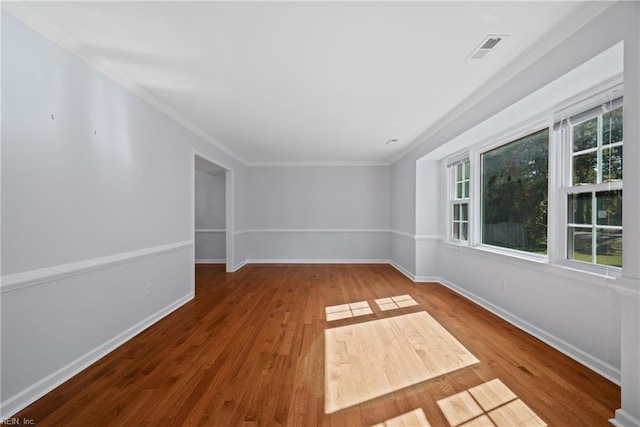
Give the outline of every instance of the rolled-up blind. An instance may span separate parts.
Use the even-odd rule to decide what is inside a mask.
[[[562,119],[554,123],[554,132],[559,130],[597,116],[605,112],[614,110],[623,105],[623,97],[619,97],[611,101],[607,101],[599,105]]]

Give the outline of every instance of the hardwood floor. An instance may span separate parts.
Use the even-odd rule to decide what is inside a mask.
[[[476,305],[438,284],[414,284],[388,265],[249,265],[230,275],[220,265],[198,265],[196,269],[196,298],[27,408],[14,417],[34,420],[38,425],[91,426],[117,425],[306,426],[371,426],[422,408],[430,426],[450,426],[438,402],[497,379],[549,426],[606,426],[620,404],[619,387]],[[324,329],[391,317],[425,310],[481,362],[330,414],[325,414],[324,401],[325,362]],[[325,307],[367,301],[373,313],[326,322]],[[374,299],[409,294],[419,304],[382,311]]]
[[[325,413],[332,413],[414,385],[461,369],[480,362],[436,321],[424,311],[327,329],[324,335],[325,359]]]

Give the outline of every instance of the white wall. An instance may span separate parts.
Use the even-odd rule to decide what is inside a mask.
[[[390,238],[390,257],[392,264],[410,278],[415,278],[416,269],[415,256],[416,212],[416,175],[415,160],[409,155],[392,164],[391,169],[391,193],[390,216],[392,232]]]
[[[195,174],[195,256],[196,262],[219,262],[223,263],[226,259],[226,225],[225,216],[226,212],[225,171],[215,174],[210,174],[196,169]]]
[[[237,230],[243,237],[246,248],[247,259],[254,261],[276,261],[280,260],[317,262],[324,261],[385,261],[389,259],[390,191],[389,167],[379,166],[318,166],[308,167],[280,166],[248,167],[248,184],[245,202],[245,228]]]
[[[15,412],[135,334],[193,297],[193,238],[192,233],[193,149],[234,169],[234,176],[241,178],[245,167],[173,120],[3,11],[2,16],[2,284],[0,296],[2,331],[1,389],[2,417]]]
[[[441,242],[435,244],[419,241],[419,233],[429,233],[430,221],[440,222],[440,234],[444,236],[444,224],[433,217],[438,214],[425,202],[430,199],[442,201],[444,169],[437,155],[443,145],[523,98],[539,89],[622,40],[624,44],[625,124],[625,165],[640,165],[640,62],[640,4],[633,2],[621,2],[612,7],[513,78],[505,80],[502,86],[467,109],[439,132],[432,135],[392,167],[392,225],[410,230],[410,211],[415,211],[416,219],[415,265],[411,265],[411,248],[392,249],[392,259],[417,280],[441,277],[442,282],[603,374],[619,382],[622,387],[622,407],[616,414],[616,425],[632,426],[640,424],[640,375],[638,365],[640,338],[638,331],[640,235],[640,174],[637,167],[625,168],[624,187],[624,277],[616,281],[502,255],[492,254],[475,249],[457,247]],[[418,181],[413,196],[405,194],[413,175]],[[500,285],[501,279],[508,283],[505,291]]]

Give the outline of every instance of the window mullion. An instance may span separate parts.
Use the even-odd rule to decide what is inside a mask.
[[[603,129],[603,117],[598,115],[597,146],[597,174],[596,183],[603,183],[602,169],[603,171],[603,149],[602,151],[603,143],[602,137]]]
[[[596,193],[597,192],[593,191],[591,200],[592,206],[592,219],[591,217],[592,225],[592,263],[597,265],[597,220],[598,216],[597,207]]]

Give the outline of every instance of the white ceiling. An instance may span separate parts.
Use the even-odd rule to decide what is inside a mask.
[[[84,51],[127,78],[246,163],[388,163],[409,147],[418,137],[440,121],[509,64],[541,42],[549,43],[549,32],[560,24],[567,25],[588,7],[586,2],[260,2],[30,2],[20,5],[23,16],[25,10],[72,38]],[[487,34],[509,34],[481,61],[464,60]],[[386,140],[398,138],[396,145],[385,145]]]

